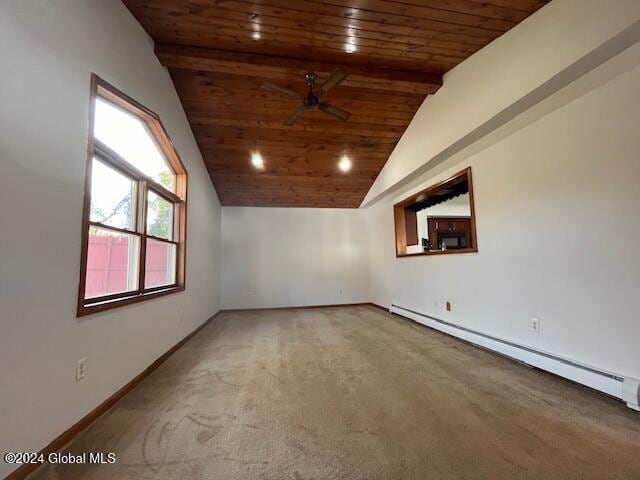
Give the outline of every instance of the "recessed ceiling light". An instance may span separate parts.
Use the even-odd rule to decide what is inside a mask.
[[[254,151],[251,155],[251,162],[254,167],[258,169],[263,169],[264,167],[264,161],[260,153]]]
[[[260,32],[256,31],[255,30],[252,34],[252,38],[255,40],[260,40],[261,37]]]
[[[345,51],[348,53],[353,53],[357,51],[356,37],[352,35],[348,34],[347,41],[344,45]]]
[[[343,172],[348,172],[351,168],[352,164],[350,159],[346,156],[343,156],[338,164],[339,169]]]

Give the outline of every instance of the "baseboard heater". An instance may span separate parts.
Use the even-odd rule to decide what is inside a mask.
[[[404,317],[431,328],[435,329],[473,344],[501,354],[515,360],[552,373],[592,388],[624,401],[629,408],[640,411],[640,380],[605,371],[571,360],[540,351],[464,327],[394,304],[389,308],[390,312]]]

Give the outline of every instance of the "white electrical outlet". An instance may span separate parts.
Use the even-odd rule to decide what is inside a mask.
[[[540,321],[539,319],[535,317],[531,317],[531,327],[532,331],[536,333],[540,333]]]
[[[81,358],[83,359],[78,360],[76,370],[76,381],[79,381],[85,378],[85,370],[86,358]]]

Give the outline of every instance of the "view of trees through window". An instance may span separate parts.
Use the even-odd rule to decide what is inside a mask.
[[[102,203],[96,202],[92,202],[91,207],[91,219],[106,225],[129,223],[134,214],[133,209],[135,205],[133,196],[135,192],[129,190],[125,193],[120,195],[119,199],[113,200],[106,206]],[[162,238],[166,236],[166,232],[170,231],[173,227],[173,205],[157,195],[153,198],[148,201],[148,207],[152,215],[149,215],[151,221],[147,226],[147,234]],[[169,175],[164,173],[161,175],[165,180]],[[121,219],[125,219],[124,223]]]
[[[159,196],[153,195],[148,200],[148,206],[149,210],[148,214],[147,233],[156,237],[165,238],[167,232],[171,232],[173,228],[173,222],[174,206]],[[163,172],[160,179],[164,185],[164,181],[171,181],[167,174]]]

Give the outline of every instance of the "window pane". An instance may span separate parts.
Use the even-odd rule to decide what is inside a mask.
[[[149,288],[166,285],[171,285],[176,283],[176,245],[152,239],[147,239],[146,248],[145,275],[145,288]]]
[[[90,226],[87,259],[85,298],[90,298],[136,290],[138,286],[139,242],[137,236]]]
[[[135,226],[134,222],[136,182],[125,176],[94,157],[92,166],[91,201],[90,220],[118,228],[134,230]]]
[[[174,221],[174,204],[166,200],[150,190],[148,191],[147,228],[147,234],[162,238],[169,240],[173,240]]]
[[[175,177],[162,151],[151,134],[145,122],[108,102],[98,97],[96,103],[94,125],[94,133],[95,137],[121,156],[135,167],[171,191],[175,191]]]

